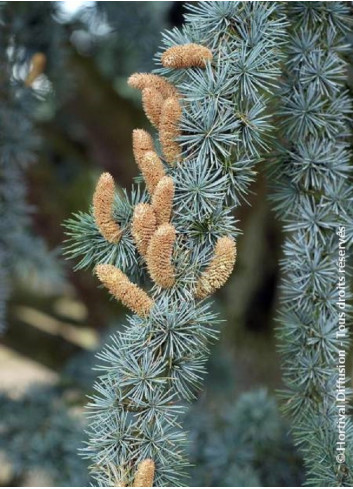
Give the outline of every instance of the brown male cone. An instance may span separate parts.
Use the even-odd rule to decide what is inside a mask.
[[[146,459],[139,463],[134,480],[133,487],[153,487],[154,476],[155,472],[155,465],[153,459]]]
[[[171,96],[177,96],[178,94],[176,88],[166,79],[158,75],[147,73],[135,73],[129,77],[128,82],[129,85],[134,88],[142,91],[146,88],[153,88],[159,92],[160,92],[163,98],[167,98]]]
[[[149,313],[155,302],[139,287],[131,282],[127,276],[119,269],[110,264],[102,264],[97,266],[95,270],[96,274],[99,279],[116,299],[135,313],[141,317],[146,317]]]
[[[195,295],[197,299],[202,299],[214,293],[218,289],[222,287],[226,282],[231,274],[235,264],[236,256],[236,245],[234,239],[226,236],[218,239],[215,248],[213,257],[206,269],[202,274],[197,283]]]
[[[170,97],[163,103],[159,129],[159,133],[160,141],[165,159],[168,163],[172,165],[181,159],[181,148],[176,139],[180,134],[179,124],[182,114],[182,110],[178,98],[174,97]]]
[[[105,172],[100,177],[97,183],[93,199],[93,213],[96,224],[103,237],[110,243],[117,243],[121,237],[121,230],[119,226],[113,218],[113,208],[115,191],[115,187],[113,178],[109,173]]]
[[[149,273],[152,279],[155,283],[163,288],[168,288],[172,287],[175,281],[175,270],[172,264],[172,256],[176,233],[174,226],[170,224],[163,224],[158,227],[151,239],[147,251],[146,260]]]
[[[134,129],[132,134],[133,146],[133,151],[134,157],[138,166],[139,166],[141,160],[146,151],[155,151],[153,140],[150,134],[146,131],[142,129]]]
[[[198,44],[190,43],[191,44],[177,45],[168,49],[162,54],[161,59],[162,65],[167,68],[174,68],[176,69],[197,67],[205,69],[207,61],[212,60],[213,54],[208,48]]]
[[[164,101],[162,94],[156,89],[152,87],[150,88],[148,87],[142,90],[142,100],[143,108],[147,117],[153,125],[157,128],[159,127],[162,108]]]
[[[155,189],[154,193],[152,197],[152,206],[156,216],[157,225],[168,223],[170,221],[174,195],[174,183],[172,177],[164,176],[159,182]]]
[[[145,203],[141,203],[136,206],[134,211],[131,229],[133,237],[139,252],[142,256],[146,255],[149,242],[157,227],[156,220],[156,216],[154,210],[151,205]]]
[[[165,172],[163,164],[154,149],[153,139],[147,131],[140,129],[135,129],[133,132],[133,151],[136,162],[144,178],[148,192],[152,195],[156,186],[161,179],[165,176]]]
[[[152,151],[146,151],[142,157],[140,161],[139,167],[143,175],[146,185],[148,192],[152,196],[160,180],[165,176],[165,172],[163,164],[156,152]]]

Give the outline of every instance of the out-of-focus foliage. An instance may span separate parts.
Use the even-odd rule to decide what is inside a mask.
[[[0,146],[0,265],[2,278],[1,283],[0,330],[5,325],[5,303],[9,296],[11,284],[17,279],[31,279],[27,286],[36,286],[43,291],[48,288],[59,290],[64,281],[60,265],[54,254],[49,252],[44,241],[32,231],[31,218],[33,210],[26,200],[26,168],[36,160],[35,152],[38,148],[38,136],[34,129],[33,117],[37,104],[32,88],[26,86],[20,74],[28,69],[24,55],[22,40],[18,38],[18,25],[23,19],[13,15],[13,10],[3,3],[0,7],[0,16],[3,24],[0,29],[1,52],[0,57],[1,78],[0,83],[0,123],[1,129]]]
[[[39,472],[48,486],[88,486],[88,473],[86,465],[77,452],[82,443],[83,421],[79,411],[75,412],[75,408],[70,408],[67,401],[65,402],[57,388],[37,386],[32,388],[24,395],[17,399],[12,399],[1,393],[0,398],[0,453],[10,466],[13,478],[25,485],[32,472]]]
[[[153,66],[153,56],[158,47],[160,40],[161,33],[168,24],[169,11],[174,2],[122,2],[118,6],[113,2],[100,1],[90,7],[86,7],[84,11],[78,14],[74,21],[83,23],[82,27],[76,31],[73,41],[82,51],[92,53],[102,73],[117,83],[117,87],[125,92],[125,77],[135,71],[150,71]],[[84,25],[88,27],[88,32],[82,28]]]
[[[209,405],[201,401],[192,408],[186,419],[186,426],[191,432],[191,462],[194,466],[191,470],[192,486],[208,487],[226,486],[237,487],[299,486],[302,482],[302,465],[299,457],[288,434],[288,426],[281,418],[274,398],[267,393],[264,388],[253,392],[242,394],[235,403],[224,400],[221,411],[209,398]]]

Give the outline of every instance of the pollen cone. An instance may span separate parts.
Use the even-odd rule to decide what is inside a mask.
[[[157,128],[159,127],[162,107],[164,99],[161,93],[157,89],[150,87],[152,88],[147,88],[143,89],[142,94],[142,102],[145,113],[147,117],[153,125]]]
[[[138,466],[135,477],[133,487],[153,487],[154,476],[155,470],[155,465],[152,459],[144,459]]]
[[[207,61],[211,61],[213,56],[211,51],[207,48],[203,46],[198,44],[190,43],[191,44],[180,45],[174,46],[166,50],[162,55],[161,60],[164,67],[169,68],[174,68],[178,69],[183,68],[189,68],[194,67],[205,68]]]
[[[175,272],[174,267],[172,264],[172,255],[176,234],[174,226],[167,224],[161,224],[152,237],[149,244],[146,257],[147,265],[150,276],[155,283],[163,288],[169,288],[175,283]]]
[[[155,151],[153,140],[150,134],[146,131],[142,129],[134,129],[132,134],[133,144],[133,151],[136,162],[138,166],[140,166],[140,162],[142,158],[146,151]]]
[[[148,192],[152,195],[158,182],[165,176],[163,164],[155,151],[152,139],[148,132],[141,129],[135,129],[133,132],[133,149],[135,160],[144,178]]]
[[[106,172],[101,175],[97,183],[93,199],[93,214],[98,228],[103,237],[110,243],[117,243],[121,237],[121,231],[119,226],[115,221],[113,217],[113,208],[115,189],[114,181],[112,176]]]
[[[139,166],[144,178],[148,192],[152,196],[160,180],[165,176],[165,172],[162,161],[159,157],[156,152],[152,151],[146,151],[141,159]]]
[[[210,263],[199,279],[196,287],[196,291],[195,295],[197,299],[202,299],[214,293],[218,289],[222,287],[226,282],[231,274],[235,264],[236,256],[236,248],[235,241],[229,237],[220,237],[216,244],[213,257]]]
[[[181,159],[181,149],[180,144],[175,140],[180,134],[179,124],[182,113],[181,107],[178,98],[174,97],[170,97],[164,102],[161,115],[159,132],[160,140],[164,156],[166,160],[169,164],[173,164]]]
[[[142,317],[144,317],[148,315],[154,303],[152,299],[139,287],[131,282],[127,276],[119,269],[110,264],[101,264],[96,267],[96,274],[99,279],[116,299],[120,301],[133,312]]]
[[[141,255],[144,256],[146,255],[149,242],[156,229],[156,216],[154,210],[152,206],[146,203],[139,203],[135,208],[133,216],[132,225],[132,233],[138,250]]]
[[[178,93],[175,87],[166,79],[158,75],[146,73],[135,73],[129,77],[128,82],[129,85],[134,88],[142,91],[146,88],[153,88],[159,92],[160,92],[163,98],[167,98],[171,96],[177,96]]]
[[[170,221],[173,202],[174,194],[174,187],[173,178],[166,176],[161,179],[157,185],[152,198],[152,206],[156,215],[157,225],[168,223]]]

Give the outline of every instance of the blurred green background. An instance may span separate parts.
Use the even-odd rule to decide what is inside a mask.
[[[163,29],[182,25],[183,2],[104,2],[2,2],[3,11],[15,29],[17,41],[23,49],[23,81],[34,53],[44,53],[47,60],[45,70],[34,82],[33,136],[39,136],[35,162],[26,172],[29,205],[34,206],[32,218],[34,233],[43,237],[51,249],[60,250],[65,237],[62,223],[71,213],[89,208],[97,177],[104,171],[110,171],[119,186],[129,188],[137,171],[132,154],[132,130],[137,127],[150,127],[141,109],[140,96],[127,86],[126,79],[133,71],[151,71]],[[74,264],[59,257],[64,278],[59,286],[43,287],[33,282],[33,271],[14,284],[7,312],[7,328],[0,341],[0,484],[5,486],[88,485],[87,465],[76,453],[84,438],[83,408],[94,381],[94,353],[124,321],[124,310],[101,289],[90,271],[72,271]],[[260,172],[248,205],[237,211],[243,233],[238,242],[238,259],[235,272],[227,285],[217,296],[217,305],[224,319],[220,343],[214,346],[204,391],[186,419],[191,439],[191,459],[195,466],[191,471],[190,485],[236,486],[271,485],[295,486],[302,482],[301,461],[287,433],[288,427],[278,414],[274,393],[281,386],[279,360],[275,347],[274,335],[281,233],[268,204],[265,172]]]

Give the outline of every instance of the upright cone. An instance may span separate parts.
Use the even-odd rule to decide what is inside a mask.
[[[152,279],[155,283],[163,288],[171,288],[175,281],[175,272],[174,267],[172,264],[172,258],[173,248],[176,236],[176,232],[174,226],[167,224],[162,224],[156,231],[152,237],[149,244],[146,257],[146,260],[149,273]]]
[[[115,187],[113,177],[107,172],[101,175],[97,183],[93,199],[93,212],[95,221],[98,228],[103,237],[110,243],[117,243],[121,237],[121,230],[119,226],[113,218],[113,208],[115,191]]]
[[[220,237],[216,244],[213,257],[210,263],[206,269],[202,274],[197,284],[195,295],[197,299],[202,299],[212,294],[226,283],[233,270],[236,258],[236,248],[235,241],[229,237]]]
[[[146,256],[147,250],[150,240],[156,229],[156,216],[154,210],[152,206],[146,203],[139,203],[135,208],[133,216],[132,225],[132,234],[139,252],[142,256]]]
[[[155,189],[152,199],[152,206],[156,216],[157,224],[158,225],[164,224],[170,221],[174,195],[174,183],[172,177],[165,176],[160,180]]]
[[[153,459],[146,459],[139,463],[136,473],[133,485],[133,487],[153,487],[154,476],[155,470],[155,465]]]
[[[161,113],[164,99],[161,93],[156,89],[152,87],[150,89],[149,87],[142,90],[142,102],[145,113],[148,118],[153,125],[158,129],[160,122]]]
[[[172,165],[181,160],[181,148],[177,139],[180,134],[179,124],[181,119],[182,111],[178,98],[174,97],[170,97],[163,104],[160,122],[159,132],[160,140],[164,156],[167,162]]]

